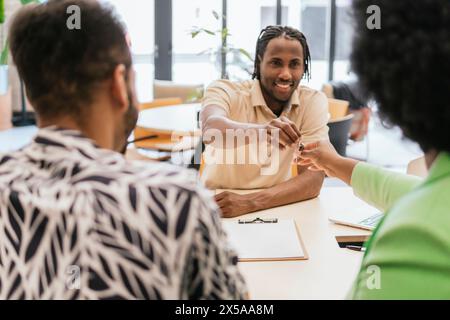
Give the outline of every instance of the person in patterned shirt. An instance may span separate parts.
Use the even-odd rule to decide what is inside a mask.
[[[210,193],[198,183],[194,172],[163,164],[127,161],[120,152],[136,122],[137,112],[131,54],[126,42],[124,28],[113,9],[101,2],[85,0],[51,0],[46,3],[26,6],[18,12],[10,28],[10,42],[12,55],[26,88],[27,95],[36,111],[39,130],[33,141],[18,151],[0,156],[0,299],[240,299],[246,297],[247,289],[237,266],[237,255],[228,247],[226,236],[221,226],[219,213]],[[73,5],[79,6],[82,17],[80,29],[69,29],[67,8]]]

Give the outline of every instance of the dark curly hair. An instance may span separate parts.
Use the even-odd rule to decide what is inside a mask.
[[[82,0],[51,0],[45,3],[25,6],[16,14],[9,31],[9,35],[12,57],[25,84],[27,95],[38,115],[43,118],[52,118],[64,115],[70,115],[80,120],[81,115],[89,112],[88,108],[98,84],[112,76],[115,67],[120,64],[124,64],[128,70],[131,66],[131,54],[125,38],[125,27],[111,7],[98,1]],[[67,21],[70,16],[66,11],[72,4],[79,7],[81,15],[81,28],[72,30],[67,27]]]
[[[256,79],[260,80],[260,57],[263,57],[268,44],[271,40],[275,38],[284,37],[288,39],[294,39],[300,42],[303,50],[304,78],[305,76],[309,81],[310,77],[310,70],[311,60],[310,53],[306,38],[303,33],[298,30],[288,26],[267,26],[266,28],[262,29],[258,37],[256,45],[254,64],[254,71],[252,75],[252,79]]]
[[[356,28],[351,58],[352,66],[362,85],[378,104],[382,119],[401,128],[406,137],[418,143],[425,152],[432,149],[450,152],[450,0],[353,0],[353,6]],[[381,14],[381,29],[370,30],[366,25],[366,20],[370,16],[366,11],[371,4],[379,6]]]

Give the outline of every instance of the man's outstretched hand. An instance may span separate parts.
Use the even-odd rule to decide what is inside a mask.
[[[273,132],[278,131],[278,140],[276,141],[278,145],[282,150],[286,148],[297,144],[301,137],[301,134],[299,130],[296,126],[295,123],[290,120],[284,116],[274,119],[264,126],[269,136],[270,143],[272,143],[273,136]]]

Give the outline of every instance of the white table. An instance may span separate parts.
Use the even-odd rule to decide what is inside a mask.
[[[353,195],[352,190],[347,187],[328,187],[322,189],[320,196],[315,199],[262,211],[246,215],[247,218],[261,217],[294,218],[309,256],[309,260],[295,261],[261,262],[239,262],[240,267],[249,287],[251,298],[256,299],[343,299],[350,288],[359,268],[362,257],[362,253],[339,248],[336,238],[352,238],[354,242],[366,237],[371,233],[358,229],[336,225],[328,221],[328,215],[361,209],[368,206]],[[35,126],[16,128],[0,132],[0,153],[15,150],[29,143],[38,130]]]
[[[197,123],[197,114],[201,106],[198,102],[193,104],[185,104],[149,109],[140,112],[138,121],[138,125],[144,128],[149,129],[156,133],[167,134],[171,134],[175,131],[181,135],[191,135],[198,132]],[[0,152],[7,152],[17,150],[30,142],[39,129],[35,126],[28,126],[24,127],[16,127],[4,131],[0,131]]]
[[[195,133],[200,131],[197,125],[197,113],[200,109],[201,105],[200,103],[195,103],[191,104],[184,104],[154,108],[141,111],[139,114],[137,125],[143,128],[148,129],[158,134],[172,134],[175,130],[178,135],[192,135]]]
[[[367,231],[336,225],[328,221],[328,215],[347,210],[353,210],[367,205],[353,195],[351,188],[338,187],[323,188],[319,198],[249,214],[244,217],[251,219],[258,217],[264,218],[275,217],[281,219],[294,218],[309,256],[309,260],[265,262],[240,262],[239,266],[247,282],[251,299],[344,299],[350,288],[357,274],[362,259],[363,253],[340,248],[336,239],[337,235],[349,234],[368,235]],[[243,217],[231,218],[238,219]]]
[[[36,126],[26,126],[24,127],[17,127],[9,129],[4,131],[0,131],[0,152],[8,152],[13,151],[19,149],[27,144],[32,140],[33,136],[37,133],[38,129]]]

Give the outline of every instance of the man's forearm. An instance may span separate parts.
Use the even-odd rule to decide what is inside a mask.
[[[234,121],[222,116],[210,116],[202,126],[202,131],[204,132],[211,129],[219,130],[220,132],[225,133],[227,129],[236,130],[260,129],[264,128],[264,125],[258,124],[246,123]]]
[[[255,137],[256,135],[248,134],[248,130],[254,130],[263,129],[264,125],[259,124],[245,123],[234,121],[222,116],[210,116],[203,126],[202,133],[203,142],[206,144],[214,143],[214,147],[225,148],[231,147],[235,148],[240,146],[249,144],[252,136]],[[231,130],[232,135],[228,137],[227,134],[227,130]],[[227,142],[227,138],[232,138],[232,141]],[[219,141],[217,135],[219,134],[221,136]]]
[[[306,171],[289,180],[267,189],[259,192],[248,194],[249,201],[252,203],[252,211],[257,211],[305,200],[311,199],[318,196],[324,180],[324,174],[321,172]]]

